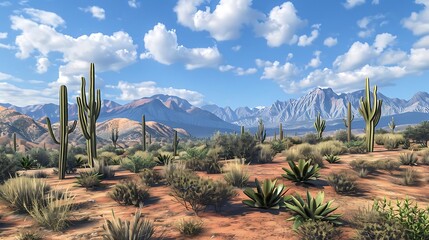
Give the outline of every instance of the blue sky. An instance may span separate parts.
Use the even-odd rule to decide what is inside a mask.
[[[137,0],[107,1],[25,0],[11,1],[0,0],[0,102],[7,102],[20,106],[50,102],[57,103],[59,85],[66,84],[69,90],[69,101],[73,103],[80,89],[80,76],[88,77],[89,62],[96,62],[97,84],[102,92],[102,98],[122,103],[160,93],[179,96],[197,105],[214,103],[218,106],[245,107],[267,106],[277,100],[296,98],[317,87],[331,87],[338,93],[363,89],[365,77],[370,77],[372,85],[377,84],[380,92],[388,96],[408,99],[417,91],[429,91],[429,0],[404,1],[370,0],[317,1],[311,0],[282,1],[220,0],[161,0],[155,1]]]

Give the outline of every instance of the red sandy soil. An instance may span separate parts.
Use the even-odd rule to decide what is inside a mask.
[[[74,186],[74,176],[68,176],[65,180],[59,181],[55,176],[51,175],[46,180],[52,187],[63,189],[68,188],[76,196],[75,201],[82,204],[81,208],[72,213],[71,224],[64,232],[59,233],[46,230],[40,227],[27,215],[16,215],[4,203],[0,203],[0,212],[4,215],[0,222],[0,239],[14,239],[18,232],[28,229],[34,229],[47,239],[101,239],[103,219],[112,219],[111,210],[113,209],[116,216],[131,220],[136,208],[132,206],[121,206],[107,196],[107,192],[121,179],[132,178],[135,174],[125,171],[117,171],[114,179],[103,181],[105,188],[93,191]],[[375,198],[403,199],[407,196],[418,203],[420,207],[428,206],[429,199],[428,195],[429,187],[427,176],[429,176],[429,166],[416,166],[412,168],[420,173],[421,178],[419,186],[402,186],[394,183],[399,180],[400,172],[395,172],[391,175],[387,172],[381,171],[366,178],[357,178],[357,184],[361,194],[353,196],[345,196],[337,194],[326,182],[326,176],[333,172],[341,172],[346,171],[355,174],[348,164],[351,160],[360,158],[376,160],[384,157],[398,158],[399,154],[408,150],[389,151],[377,146],[374,153],[365,154],[342,155],[340,164],[332,164],[326,163],[326,167],[320,171],[322,178],[317,181],[315,185],[307,187],[313,195],[320,191],[325,191],[325,201],[335,199],[334,206],[340,206],[336,212],[343,214],[343,219],[348,220],[358,208],[371,206]],[[250,208],[242,204],[242,200],[247,199],[242,190],[237,188],[238,195],[227,205],[223,207],[221,212],[217,213],[212,209],[208,209],[199,215],[204,223],[204,232],[192,239],[250,239],[254,240],[263,239],[298,239],[292,228],[292,222],[285,220],[292,215],[284,210],[263,210]],[[180,235],[179,231],[174,227],[178,220],[193,216],[192,212],[188,211],[171,197],[167,186],[162,185],[150,188],[151,197],[141,211],[144,215],[154,221],[156,228],[156,237],[163,233],[164,239],[190,239]],[[280,177],[284,172],[281,167],[289,167],[282,156],[278,155],[273,163],[260,165],[249,165],[251,176],[248,182],[253,183],[255,177],[261,180],[267,178],[277,178],[289,188],[288,194],[305,194],[306,187],[297,185]],[[356,232],[348,225],[340,227],[343,231],[343,239],[350,239]],[[222,178],[222,174],[209,175],[199,172],[200,176],[218,179]],[[407,167],[401,166],[401,171]]]

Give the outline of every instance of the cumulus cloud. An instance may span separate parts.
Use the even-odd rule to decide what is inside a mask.
[[[321,52],[322,51],[316,51],[312,54],[314,54],[314,59],[313,57],[307,65],[307,67],[311,67],[316,68],[320,66],[321,64],[320,56]]]
[[[365,0],[346,0],[345,4],[344,2],[343,4],[346,9],[350,9],[356,7],[356,6],[361,5],[365,3]]]
[[[424,8],[419,12],[412,12],[410,16],[409,17],[402,20],[402,23],[404,27],[412,31],[414,35],[421,35],[428,34],[429,32],[429,1],[427,0],[416,0],[415,3],[418,4],[424,5]]]
[[[41,24],[55,28],[61,25],[65,25],[65,22],[61,17],[56,14],[55,13],[37,9],[31,8],[25,8],[23,11],[30,16],[31,20],[35,22],[37,22]]]
[[[222,65],[220,66],[219,67],[219,71],[224,72],[230,71],[234,72],[234,74],[238,76],[242,76],[247,75],[254,74],[258,71],[257,70],[256,68],[251,68],[245,69],[240,67],[236,67],[231,65]]]
[[[50,103],[58,103],[58,92],[52,92],[44,90],[28,89],[21,87],[16,86],[7,82],[0,82],[0,90],[2,93],[0,96],[0,102],[7,102],[20,107],[27,106],[30,102],[33,103],[43,104]],[[21,97],[15,97],[19,95]]]
[[[318,29],[313,29],[311,33],[311,36],[303,35],[299,37],[297,46],[307,46],[311,45],[314,40],[318,37]]]
[[[295,64],[288,62],[282,65],[277,61],[272,62],[270,61],[264,61],[260,59],[256,59],[256,63],[258,67],[262,67],[264,68],[263,73],[261,79],[270,79],[275,81],[281,85],[279,86],[283,86],[285,82],[291,81],[292,80],[296,77],[299,72],[298,68]]]
[[[291,2],[286,2],[281,5],[274,7],[270,12],[265,21],[258,23],[255,27],[255,32],[260,36],[264,37],[267,41],[267,45],[271,47],[276,47],[280,46],[284,44],[293,44],[297,42],[298,36],[295,34],[297,30],[305,24],[305,21],[300,19],[294,6]]]
[[[144,97],[149,97],[158,94],[174,95],[187,100],[189,102],[194,105],[202,105],[204,97],[201,93],[194,91],[186,89],[180,89],[169,87],[168,88],[164,87],[159,87],[156,82],[151,81],[147,81],[138,83],[131,83],[123,81],[119,81],[119,83],[115,86],[109,86],[107,87],[118,89],[121,91],[120,96],[116,99],[121,100],[133,100],[138,99]]]
[[[337,38],[329,37],[325,39],[323,43],[324,43],[325,46],[331,47],[336,45],[338,41]]]
[[[178,44],[177,37],[175,30],[167,30],[164,24],[159,23],[146,33],[144,39],[145,47],[147,51],[141,54],[140,58],[144,59],[147,58],[151,58],[163,64],[168,65],[178,62],[184,63],[187,69],[193,69],[205,67],[213,67],[217,66],[221,59],[221,55],[216,46],[203,48],[188,48]]]
[[[6,32],[0,32],[0,39],[6,39],[8,35],[8,33]]]
[[[252,0],[220,0],[213,11],[208,6],[204,11],[197,8],[205,1],[201,0],[179,0],[173,11],[176,12],[179,23],[196,31],[208,31],[213,38],[219,41],[234,39],[240,35],[240,30],[242,26],[250,23],[255,20],[255,17],[258,13],[251,8]]]
[[[90,6],[82,10],[86,11],[84,12],[88,12],[92,14],[92,18],[93,17],[99,20],[104,20],[105,18],[105,10],[103,8],[96,6]]]
[[[41,74],[47,72],[48,69],[50,65],[50,62],[48,58],[44,57],[39,57],[41,58],[38,58],[36,66],[37,70],[36,68],[37,73]]]
[[[138,4],[137,0],[129,0],[128,3],[129,6],[133,8],[137,8],[139,6],[139,2]]]
[[[358,33],[358,36],[362,38],[366,38],[370,36],[375,32],[375,28],[378,20],[381,20],[385,18],[385,16],[381,14],[377,14],[379,15],[367,16],[366,16],[358,20],[357,23],[358,27],[361,29]],[[379,25],[381,26],[386,24],[388,22],[386,21],[382,21]]]

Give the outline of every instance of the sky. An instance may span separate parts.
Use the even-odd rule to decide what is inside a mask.
[[[80,90],[82,76],[88,79],[90,62],[95,62],[97,87],[101,89],[102,97],[123,104],[139,98],[160,94],[179,96],[198,106],[213,104],[235,108],[242,106],[254,107],[272,105],[276,100],[285,101],[291,98],[297,98],[317,87],[330,87],[337,93],[357,91],[364,88],[366,76],[370,78],[371,85],[377,85],[380,92],[389,97],[408,99],[418,91],[429,91],[429,0],[402,1],[382,0],[349,0],[327,1],[303,0],[290,1],[242,0],[125,0],[118,1],[93,0],[0,0],[0,102],[22,106],[47,103],[58,103],[58,93],[60,85],[67,85],[70,104],[75,102]]]

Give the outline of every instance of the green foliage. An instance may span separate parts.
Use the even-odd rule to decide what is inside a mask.
[[[44,181],[40,179],[35,178],[21,177],[15,177],[7,180],[4,184],[0,186],[0,198],[6,202],[12,207],[17,210],[21,212],[32,210],[36,201],[43,201],[45,194],[50,190],[50,186]]]
[[[340,158],[338,156],[331,154],[327,155],[325,155],[324,158],[326,161],[332,164],[334,163],[338,163],[340,162]]]
[[[427,142],[429,139],[429,121],[424,121],[419,124],[419,125],[412,127],[410,126],[405,129],[403,133],[403,136],[407,139],[412,139],[414,140],[418,143],[420,143],[427,147]]]
[[[18,169],[18,162],[13,158],[11,158],[7,157],[5,153],[1,152],[0,153],[0,184],[2,183],[11,177],[15,175]]]
[[[366,153],[367,151],[365,143],[365,141],[357,140],[355,141],[351,141],[348,143],[346,143],[346,147],[347,147],[349,153],[352,154],[359,154]]]
[[[126,169],[134,173],[138,173],[142,169],[147,168],[151,169],[156,166],[156,161],[153,160],[153,156],[149,154],[145,157],[141,156],[137,156],[136,153],[134,156],[130,156],[125,159],[122,163],[121,166]]]
[[[356,172],[367,171],[367,173],[371,173],[377,170],[377,163],[374,161],[369,161],[362,159],[353,159],[349,164],[352,168],[352,169],[356,171]]]
[[[285,150],[286,148],[285,142],[281,140],[270,141],[271,148],[274,152],[275,154],[278,153],[279,153]]]
[[[110,197],[118,203],[124,205],[130,205],[139,206],[145,202],[149,197],[149,193],[148,188],[133,181],[129,180],[123,180],[114,186],[112,191],[109,194]]]
[[[218,160],[213,158],[209,158],[205,163],[205,167],[207,175],[208,174],[217,174],[222,172],[223,163],[219,162]]]
[[[75,184],[76,182],[77,186],[84,187],[88,190],[88,189],[92,189],[100,186],[102,181],[102,175],[97,171],[92,169],[92,170],[80,172],[76,179]]]
[[[151,240],[155,230],[152,222],[146,218],[142,218],[140,209],[135,212],[133,221],[124,220],[117,218],[112,210],[113,219],[108,221],[106,218],[103,227],[104,232],[103,236],[103,240]]]
[[[56,231],[60,231],[66,228],[68,224],[68,218],[72,210],[73,206],[74,196],[70,195],[67,191],[65,193],[59,194],[54,191],[50,191],[46,196],[42,196],[42,199],[46,199],[43,205],[39,203],[42,200],[38,199],[33,199],[32,209],[27,209],[30,215],[35,219],[37,223],[51,230]],[[60,195],[60,197],[57,196]]]
[[[317,132],[319,140],[320,139],[322,138],[322,136],[324,129],[325,131],[326,121],[321,118],[320,113],[321,112],[319,112],[314,123],[314,126]]]
[[[417,157],[414,156],[414,152],[408,152],[406,153],[401,153],[399,157],[400,162],[404,165],[408,165],[413,166],[417,165]]]
[[[249,163],[257,162],[260,152],[260,148],[257,144],[257,142],[253,136],[248,132],[244,132],[246,133],[240,135],[228,134],[222,134],[218,132],[213,137],[211,143],[212,147],[219,149],[219,158],[232,159],[235,157],[244,158],[248,164]]]
[[[203,223],[201,220],[197,220],[192,218],[191,219],[185,220],[186,219],[181,219],[176,226],[180,233],[186,236],[195,236],[201,233],[203,229]]]
[[[153,186],[158,184],[161,182],[162,178],[162,177],[156,170],[152,169],[143,169],[143,171],[139,173],[139,177],[140,177],[143,183],[149,186]]]
[[[327,178],[328,183],[332,186],[337,193],[344,194],[354,193],[356,191],[356,187],[355,178],[343,173],[335,174],[337,173],[331,173]]]
[[[320,141],[322,140],[318,137],[318,135],[314,133],[307,133],[309,134],[305,134],[302,138],[302,143],[315,144],[316,144]]]
[[[383,200],[375,200],[374,202],[373,209],[382,215],[387,222],[397,222],[402,226],[406,233],[407,238],[412,240],[423,239],[429,239],[429,208],[423,209],[418,207],[417,203],[414,203],[407,198],[403,201],[397,200],[396,203],[392,203],[392,201],[387,201],[385,197]]]
[[[48,167],[50,164],[50,157],[48,151],[42,148],[33,148],[28,151],[28,156],[29,154],[30,158],[35,160],[43,167]]]
[[[255,133],[255,137],[258,142],[262,144],[262,142],[263,144],[266,138],[266,130],[264,129],[264,125],[262,119],[259,119],[258,124],[259,122],[257,132]]]
[[[169,163],[173,158],[173,156],[168,154],[160,154],[157,156],[157,160],[158,164],[162,166]]]
[[[334,225],[328,222],[324,221],[305,221],[297,230],[300,237],[300,240],[332,240],[341,239],[341,230],[337,229]]]
[[[286,172],[286,174],[282,174],[282,177],[295,182],[307,182],[310,180],[315,180],[319,177],[319,173],[318,173],[320,169],[318,165],[317,164],[313,165],[312,166],[311,161],[306,161],[302,159],[300,159],[297,166],[294,162],[290,161],[288,162],[290,169],[285,168],[281,168]]]
[[[316,146],[316,150],[323,156],[332,154],[333,155],[339,155],[343,154],[347,150],[343,143],[339,141],[333,140],[329,140],[331,141],[325,141],[317,144]]]
[[[250,176],[249,171],[248,173],[247,165],[243,163],[245,162],[234,161],[234,162],[227,163],[224,168],[225,170],[224,177],[225,181],[233,186],[241,188],[247,185],[248,180]]]
[[[341,224],[339,220],[340,214],[332,214],[338,207],[331,208],[333,200],[328,201],[327,203],[323,203],[324,199],[324,192],[319,192],[315,198],[311,196],[307,189],[307,195],[306,199],[301,198],[298,194],[295,198],[295,196],[291,196],[291,201],[286,203],[286,208],[290,210],[296,215],[286,220],[290,221],[294,221],[293,229],[296,229],[304,222],[309,220],[314,221],[327,221],[337,225]]]
[[[37,162],[37,161],[29,157],[31,156],[28,155],[26,156],[21,158],[20,164],[21,168],[25,170],[29,170],[34,167],[36,166]]]
[[[272,209],[278,209],[285,206],[284,201],[284,195],[286,194],[287,190],[283,184],[276,185],[277,179],[272,181],[269,179],[265,179],[261,185],[259,181],[255,177],[255,181],[257,192],[256,192],[251,188],[246,188],[243,193],[252,200],[243,200],[242,203],[251,207],[257,208]]]

